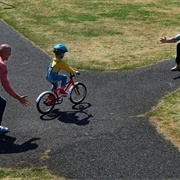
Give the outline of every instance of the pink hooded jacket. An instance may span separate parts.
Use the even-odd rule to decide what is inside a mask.
[[[8,76],[8,72],[5,64],[1,57],[0,58],[0,80],[3,87],[6,92],[10,95],[14,97],[17,95],[16,93],[10,85],[9,83]]]

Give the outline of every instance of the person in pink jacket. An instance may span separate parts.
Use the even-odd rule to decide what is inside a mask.
[[[29,104],[28,100],[26,100],[26,97],[28,96],[22,96],[15,92],[11,86],[8,79],[8,73],[7,68],[5,63],[8,59],[11,54],[11,47],[7,44],[4,44],[0,45],[0,80],[4,90],[11,96],[16,99],[24,106],[28,106]],[[8,132],[8,128],[3,126],[1,126],[2,120],[2,119],[6,105],[6,101],[1,95],[0,97],[0,133],[4,133]]]

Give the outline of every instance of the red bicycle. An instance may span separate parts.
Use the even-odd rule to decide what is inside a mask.
[[[40,94],[36,100],[36,102],[37,110],[42,114],[47,114],[51,112],[56,104],[61,104],[63,101],[63,97],[60,92],[61,92],[61,88],[59,86],[54,92],[48,91],[46,91]],[[67,96],[72,103],[75,104],[79,104],[85,99],[87,92],[86,86],[82,83],[78,82],[75,82],[74,79],[75,75],[70,74],[69,80],[66,84],[66,87],[63,89],[67,92]]]

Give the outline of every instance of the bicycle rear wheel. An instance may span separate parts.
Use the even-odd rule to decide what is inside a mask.
[[[70,101],[74,104],[78,104],[80,103],[85,99],[87,92],[86,86],[82,83],[78,83],[70,89],[69,96]]]
[[[38,111],[42,114],[47,114],[51,112],[54,107],[56,102],[56,98],[54,94],[52,92],[48,91],[41,93],[36,100],[36,106]]]

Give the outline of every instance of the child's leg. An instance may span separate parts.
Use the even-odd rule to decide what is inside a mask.
[[[61,81],[61,88],[65,88],[67,80],[67,76],[64,74],[59,74],[56,79],[56,80]]]
[[[58,75],[53,77],[53,83],[51,80],[52,86],[51,91],[55,90],[56,87],[57,89],[58,83],[57,82],[61,81],[61,88],[62,88],[60,92],[62,94],[60,95],[66,97],[67,96],[67,92],[64,91],[65,85],[66,87],[67,76],[64,74],[60,74]]]
[[[58,86],[58,82],[51,82],[52,85],[51,88],[52,93]]]
[[[54,91],[58,86],[58,82],[61,81],[61,88],[65,88],[67,80],[67,76],[64,74],[60,74],[58,75],[53,77],[53,79],[49,79],[51,80],[47,79],[49,83],[50,82],[52,84],[51,91]]]

